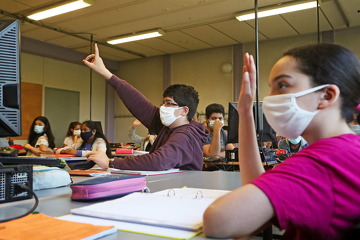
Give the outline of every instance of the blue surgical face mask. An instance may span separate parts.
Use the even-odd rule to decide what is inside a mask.
[[[34,131],[38,134],[42,134],[44,131],[44,126],[35,125],[34,127]]]
[[[300,143],[302,139],[302,137],[300,136],[295,139],[288,139],[291,144],[295,145]]]

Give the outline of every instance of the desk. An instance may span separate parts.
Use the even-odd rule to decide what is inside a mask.
[[[188,172],[164,175],[148,176],[147,179],[147,184],[151,191],[154,192],[170,188],[179,188],[184,186],[196,188],[206,188],[213,189],[232,190],[240,186],[240,177],[239,172],[231,172],[217,171],[213,172],[187,171]],[[50,216],[61,216],[69,213],[71,209],[87,205],[94,202],[81,202],[71,201],[71,191],[70,187],[63,187],[52,189],[35,191],[40,201],[39,205],[36,210],[37,211]],[[13,216],[22,214],[32,207],[34,200],[26,200],[1,204],[0,207],[0,219],[8,218]],[[120,231],[116,231],[118,232],[107,236],[101,239],[110,240],[119,239],[126,240],[141,239],[148,240],[161,239],[165,240],[166,238]],[[202,234],[201,234],[192,239],[208,239]],[[84,181],[85,177],[74,178],[74,182]],[[255,237],[254,239],[261,239]]]

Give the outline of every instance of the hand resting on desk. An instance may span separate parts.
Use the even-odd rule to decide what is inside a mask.
[[[100,151],[96,151],[91,153],[86,156],[88,159],[89,160],[94,161],[100,168],[104,169],[108,169],[109,165],[109,161],[110,161],[105,152]]]

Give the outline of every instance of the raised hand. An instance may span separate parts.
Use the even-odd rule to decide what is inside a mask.
[[[239,96],[238,103],[238,112],[241,113],[247,112],[252,110],[253,102],[255,97],[256,91],[256,69],[254,61],[253,56],[248,54],[249,53],[245,53],[243,58],[244,62],[242,78],[242,83]]]
[[[95,54],[91,54],[89,55],[84,59],[83,60],[84,64],[88,66],[90,68],[101,75],[106,79],[110,79],[112,75],[112,74],[105,66],[101,57],[100,56],[98,47],[96,43],[94,44]]]

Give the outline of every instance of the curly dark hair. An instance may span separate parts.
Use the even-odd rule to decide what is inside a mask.
[[[216,113],[221,113],[224,117],[225,115],[225,113],[224,106],[220,104],[214,103],[209,105],[208,105],[205,110],[205,112],[206,118],[210,118],[211,114]]]
[[[181,107],[186,106],[189,108],[189,113],[187,116],[187,121],[191,121],[195,114],[199,103],[199,96],[197,91],[191,86],[189,86],[181,84],[175,84],[170,86],[164,91],[163,95],[164,99],[165,97],[169,97],[173,98],[176,103]]]

